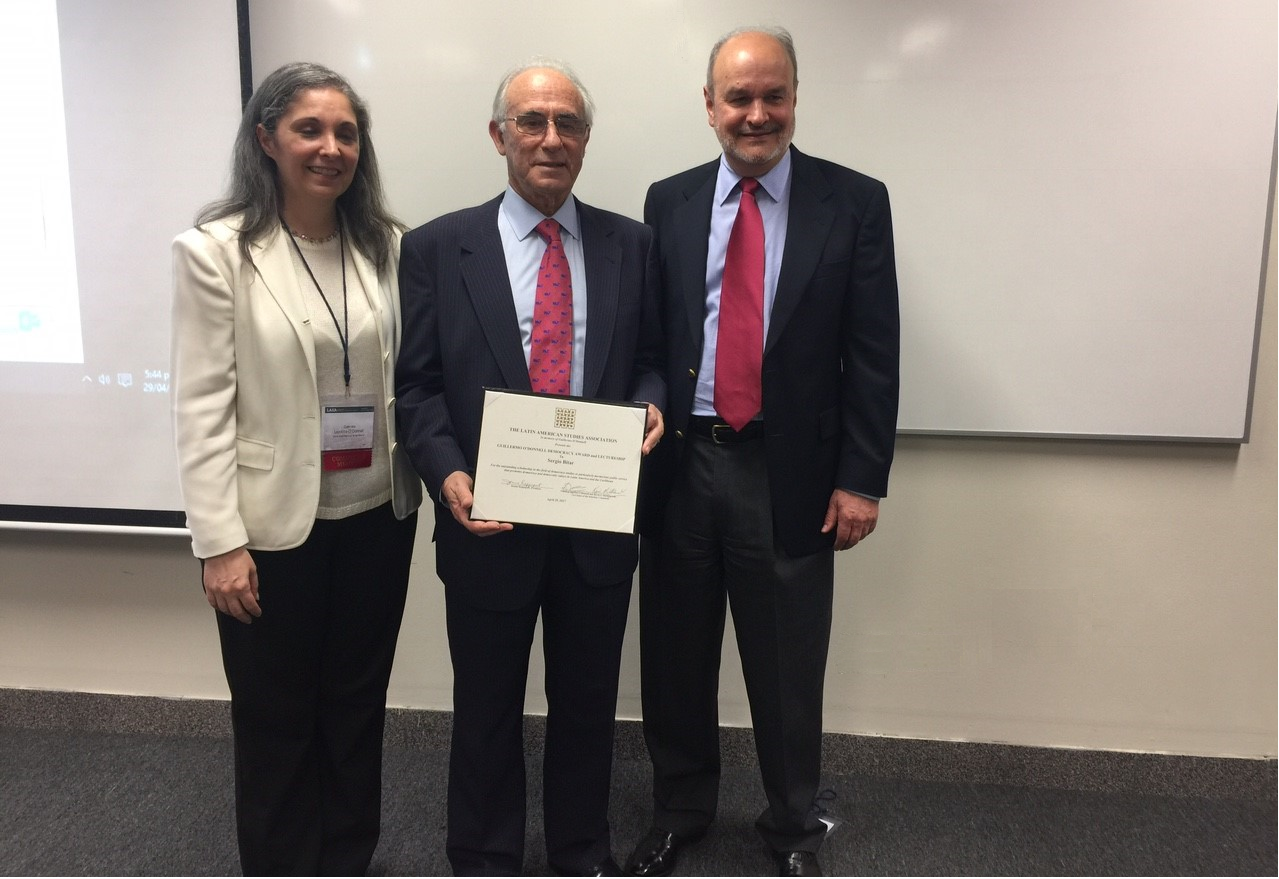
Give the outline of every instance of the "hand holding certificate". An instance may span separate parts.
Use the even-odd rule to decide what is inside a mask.
[[[552,396],[486,389],[471,518],[486,520],[630,533],[635,529],[639,474],[647,411],[645,404],[592,401],[574,397]]]

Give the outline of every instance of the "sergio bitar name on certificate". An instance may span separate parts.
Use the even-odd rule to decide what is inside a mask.
[[[627,533],[635,532],[640,468],[647,411],[645,403],[591,400],[575,397],[486,388],[470,519]]]

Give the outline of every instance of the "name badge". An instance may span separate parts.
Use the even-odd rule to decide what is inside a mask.
[[[370,394],[326,397],[321,399],[322,421],[322,468],[326,471],[357,469],[371,466],[374,434],[376,397]]]

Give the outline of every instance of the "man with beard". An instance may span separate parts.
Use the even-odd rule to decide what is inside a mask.
[[[675,440],[652,459],[641,554],[641,629],[644,726],[654,770],[654,824],[627,861],[628,872],[645,877],[670,874],[680,847],[702,836],[715,815],[720,766],[717,723],[718,672],[726,605],[731,605],[767,803],[756,825],[783,875],[820,875],[817,853],[825,831],[812,805],[820,782],[823,683],[832,615],[834,552],[854,547],[874,530],[893,454],[898,394],[898,303],[889,203],[885,185],[848,168],[805,155],[791,146],[798,79],[793,41],[783,29],[745,29],[729,33],[712,49],[704,94],[708,118],[724,150],[721,158],[651,186],[644,216],[655,232],[663,285],[663,315],[667,338],[668,421]]]

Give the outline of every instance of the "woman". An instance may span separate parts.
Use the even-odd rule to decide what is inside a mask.
[[[174,240],[173,348],[176,438],[184,503],[208,603],[216,609],[224,666],[232,696],[238,840],[244,874],[363,874],[379,836],[381,751],[386,691],[404,605],[420,495],[420,482],[394,442],[393,372],[400,334],[396,271],[401,227],[385,209],[366,107],[341,76],[319,65],[296,62],[269,75],[248,103],[236,137],[229,194],[200,212],[196,226]]]

